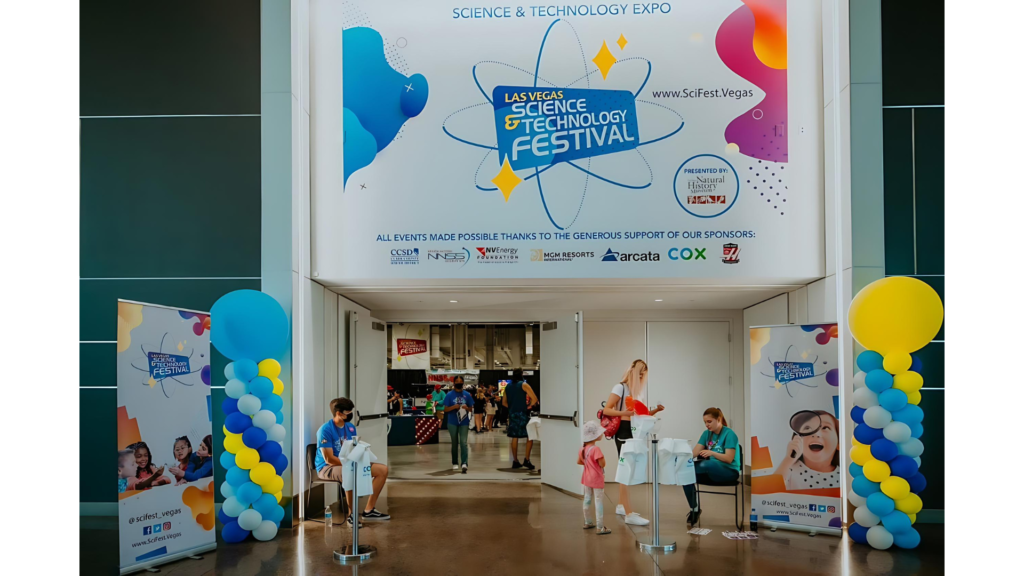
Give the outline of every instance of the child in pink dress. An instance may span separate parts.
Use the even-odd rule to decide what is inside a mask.
[[[596,443],[604,433],[604,429],[595,421],[587,421],[582,428],[582,438],[585,444],[579,452],[577,464],[584,465],[582,480],[584,491],[584,529],[590,529],[595,527],[595,523],[590,519],[590,505],[593,500],[596,515],[597,534],[602,535],[611,533],[609,529],[603,524],[604,469],[606,464],[602,451]]]

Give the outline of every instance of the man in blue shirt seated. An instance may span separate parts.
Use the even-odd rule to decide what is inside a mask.
[[[345,397],[332,400],[330,407],[333,418],[320,427],[317,433],[318,450],[316,454],[315,463],[318,476],[322,479],[342,483],[342,463],[338,457],[343,443],[357,436],[356,428],[350,421],[354,412],[354,403]],[[373,492],[369,497],[361,518],[369,520],[389,520],[390,516],[375,509],[376,502],[386,482],[388,474],[388,466],[378,463],[371,463],[371,469]],[[352,501],[352,491],[346,491],[346,499],[350,509],[354,509]],[[351,515],[346,521],[350,526],[352,522]]]

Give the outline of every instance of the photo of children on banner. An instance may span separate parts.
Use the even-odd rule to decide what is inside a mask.
[[[774,473],[784,478],[786,490],[809,490],[825,488],[838,488],[840,484],[840,463],[838,429],[838,419],[832,414],[826,411],[801,410],[792,415],[789,421],[789,427],[793,431],[792,438],[786,448],[785,456]]]

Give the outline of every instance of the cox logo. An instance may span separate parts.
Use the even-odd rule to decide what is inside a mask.
[[[668,256],[670,260],[682,260],[686,261],[695,260],[706,260],[705,251],[706,253],[706,248],[671,248],[668,252]]]

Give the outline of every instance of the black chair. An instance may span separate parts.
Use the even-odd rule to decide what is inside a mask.
[[[735,514],[736,526],[739,531],[743,531],[743,515],[745,512],[745,485],[741,467],[741,472],[736,481],[730,482],[711,482],[703,484],[706,486],[727,488],[731,487],[733,491],[723,491],[701,490],[701,484],[698,477],[696,484],[696,489],[698,504],[700,507],[700,498],[701,494],[709,494],[733,496],[735,501]],[[741,451],[737,450],[736,458],[741,458]]]
[[[321,479],[318,475],[315,466],[316,444],[310,444],[306,446],[306,464],[307,476],[305,516],[304,520],[308,520],[321,523],[325,523],[325,519],[319,519],[310,517],[309,512],[309,499],[311,488],[315,485],[321,485],[338,484],[340,493],[340,503],[341,513],[340,517],[343,521],[348,515],[347,503],[345,498],[345,494],[340,482]]]

